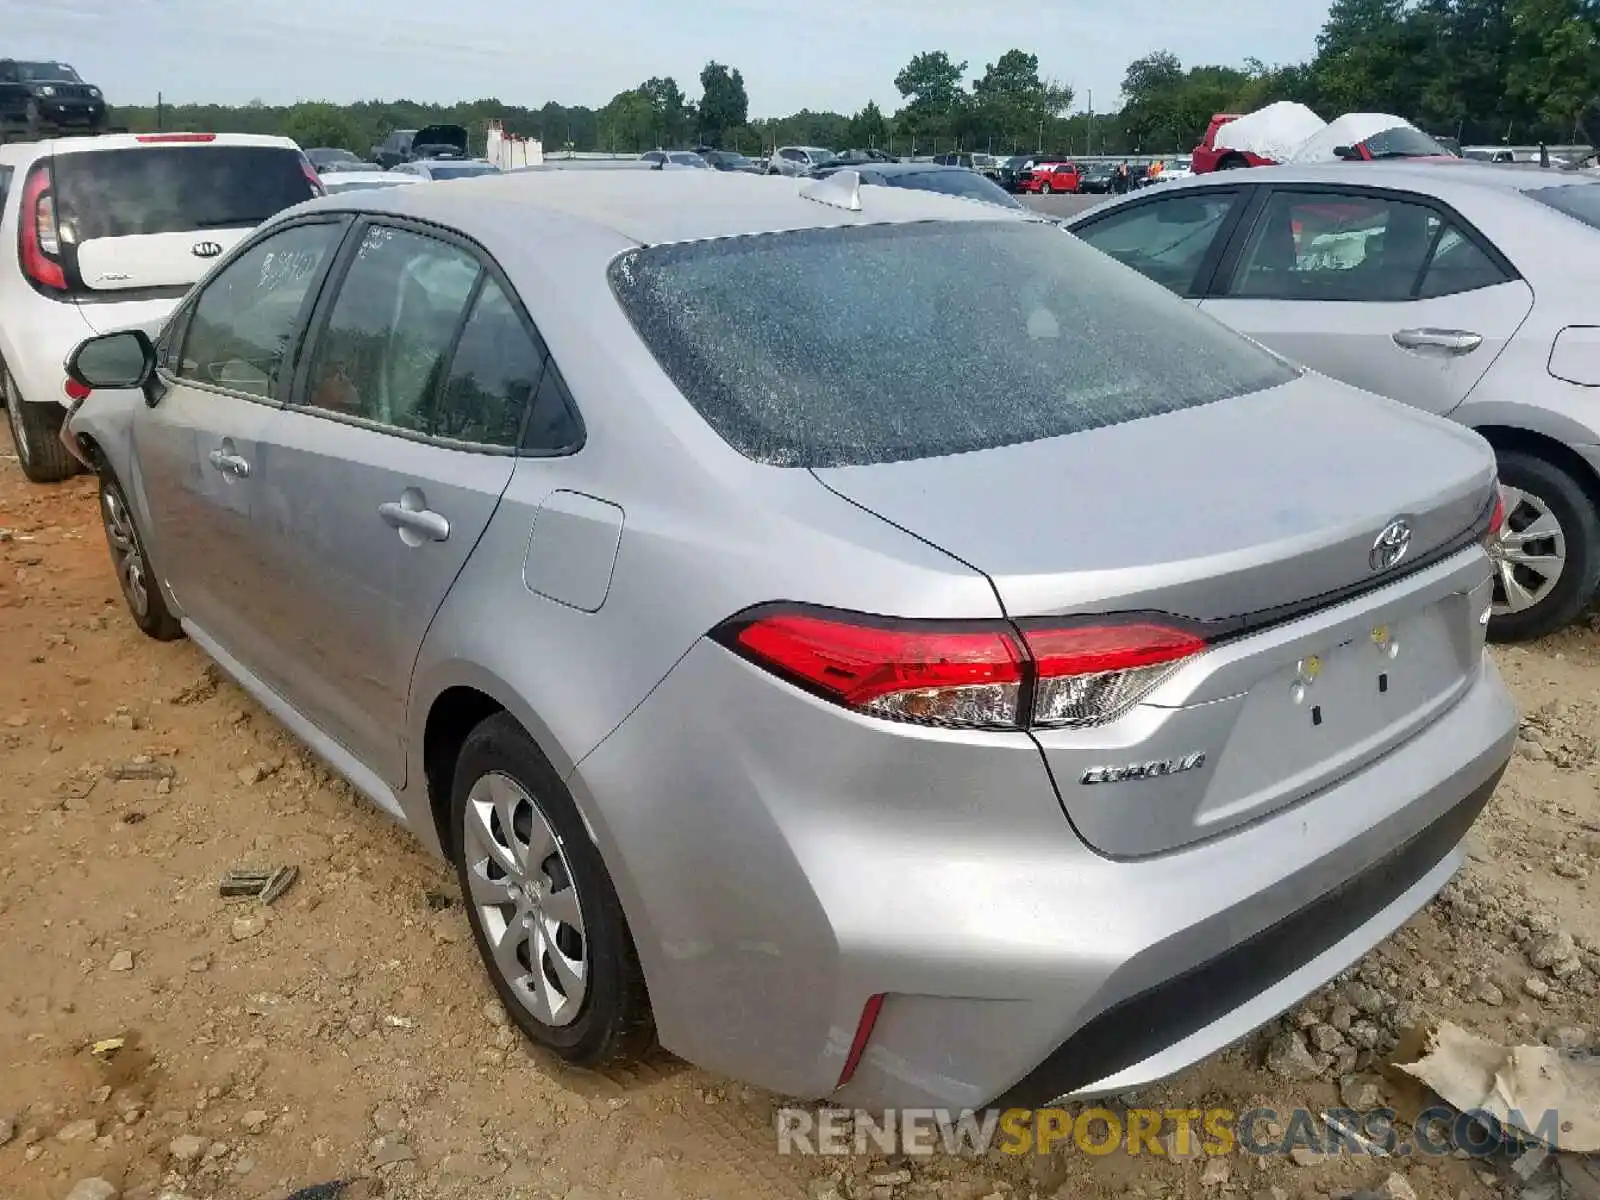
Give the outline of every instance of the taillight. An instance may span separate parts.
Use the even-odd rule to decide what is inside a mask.
[[[91,393],[91,389],[74,379],[69,378],[64,381],[63,390],[68,398],[74,401],[87,399]]]
[[[301,154],[300,163],[303,174],[311,186],[313,195],[319,197],[327,194],[325,186],[314,166],[305,155]]]
[[[1118,717],[1165,679],[1180,662],[1202,652],[1208,643],[1202,637],[1182,629],[1134,619],[1124,624],[1090,624],[1024,629],[1024,636],[1034,667],[1036,678],[1032,708],[1032,724],[1048,727],[1093,725]]]
[[[59,261],[60,243],[56,219],[51,176],[48,164],[39,164],[34,167],[27,178],[24,188],[19,225],[19,246],[21,266],[26,277],[38,286],[65,291],[67,284],[64,269]]]
[[[816,695],[865,714],[924,725],[1001,729],[1096,725],[1115,719],[1144,697],[1184,661],[1207,648],[1204,637],[1155,617],[1070,619],[1054,622],[1029,622],[1022,628],[1005,621],[946,622],[890,619],[826,610],[775,605],[754,609],[723,624],[711,636],[745,659]]]
[[[1486,548],[1497,547],[1505,525],[1506,511],[1503,496],[1497,484],[1490,516],[1482,539]]]

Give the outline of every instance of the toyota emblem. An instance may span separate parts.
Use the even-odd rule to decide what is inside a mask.
[[[220,244],[210,241],[202,241],[192,246],[192,253],[196,256],[202,258],[214,258],[222,254],[223,248]]]
[[[1393,568],[1403,560],[1411,547],[1412,529],[1404,519],[1397,519],[1390,522],[1378,535],[1369,553],[1369,565],[1373,571],[1383,571]]]

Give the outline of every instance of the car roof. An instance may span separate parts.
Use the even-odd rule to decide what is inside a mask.
[[[946,174],[961,173],[968,176],[972,173],[966,167],[930,162],[926,163],[910,162],[880,162],[873,159],[843,164],[836,167],[832,164],[824,169],[834,173],[859,168],[884,176],[920,174]]]
[[[11,165],[33,161],[39,158],[97,151],[169,147],[199,149],[221,146],[253,146],[299,150],[298,144],[290,138],[278,136],[230,133],[221,133],[204,135],[173,133],[129,134],[74,136],[0,146],[0,163]]]
[[[825,181],[686,170],[656,173],[634,186],[620,189],[602,173],[571,171],[498,173],[452,183],[449,187],[357,190],[312,201],[287,211],[297,213],[320,208],[390,213],[443,224],[475,237],[490,237],[519,228],[519,221],[542,212],[584,223],[645,245],[819,228],[927,221],[969,221],[1026,219],[1008,208],[975,205],[969,200],[909,189],[872,189],[859,212],[806,197],[805,192],[828,187]]]
[[[328,172],[324,177],[324,182],[329,184],[353,182],[397,182],[401,184],[411,184],[423,182],[419,176],[405,172],[398,172],[378,170],[369,171],[346,171]]]

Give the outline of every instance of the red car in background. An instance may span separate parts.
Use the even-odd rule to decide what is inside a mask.
[[[1230,169],[1273,165],[1274,160],[1245,151],[1230,149],[1218,149],[1214,144],[1217,133],[1222,126],[1240,118],[1241,114],[1216,114],[1212,118],[1200,144],[1192,151],[1191,168],[1194,174]]]
[[[1023,173],[1018,180],[1020,190],[1031,193],[1078,193],[1082,186],[1082,177],[1077,164],[1070,162],[1042,162],[1035,164],[1031,170]]]

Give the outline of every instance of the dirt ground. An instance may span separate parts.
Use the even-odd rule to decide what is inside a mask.
[[[9,1200],[109,1197],[83,1180],[103,1178],[126,1200],[280,1197],[317,1182],[366,1177],[351,1194],[459,1200],[788,1197],[827,1199],[1258,1196],[1272,1200],[1374,1189],[1391,1199],[1515,1195],[1524,1188],[1499,1164],[1465,1159],[1203,1160],[1081,1153],[900,1160],[779,1157],[773,1128],[779,1098],[703,1074],[664,1055],[631,1072],[597,1076],[562,1069],[506,1029],[471,945],[452,876],[322,768],[187,643],[152,644],[127,619],[107,561],[90,479],[48,489],[26,484],[12,459],[0,457],[0,1197]],[[1516,760],[1470,843],[1471,862],[1459,881],[1347,979],[1247,1044],[1127,1101],[1164,1107],[1324,1108],[1361,1093],[1399,1103],[1399,1086],[1377,1073],[1408,1027],[1443,1017],[1500,1040],[1593,1044],[1600,956],[1600,809],[1594,774],[1600,728],[1600,635],[1586,623],[1540,645],[1494,652],[1528,718]],[[228,867],[297,864],[301,878],[273,907],[218,897],[218,879]],[[94,1042],[126,1038],[107,1063],[93,1054]]]

